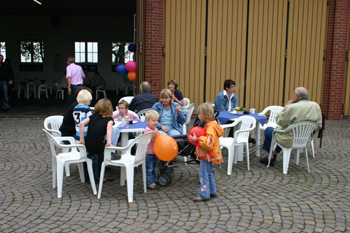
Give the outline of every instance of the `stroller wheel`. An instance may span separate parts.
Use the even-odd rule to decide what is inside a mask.
[[[172,179],[174,176],[174,172],[173,167],[166,167],[165,170],[165,174],[169,175]]]
[[[158,181],[161,186],[165,186],[169,185],[172,181],[172,180],[171,176],[165,173],[164,174],[160,174],[158,178]]]

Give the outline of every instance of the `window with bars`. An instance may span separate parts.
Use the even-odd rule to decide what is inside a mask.
[[[21,63],[43,63],[44,55],[44,42],[42,41],[20,41],[20,45]]]
[[[75,62],[78,63],[98,63],[98,42],[75,42]]]
[[[112,63],[118,64],[122,63],[126,63],[129,61],[133,61],[133,58],[134,52],[130,52],[128,48],[131,43],[119,42],[112,42]]]

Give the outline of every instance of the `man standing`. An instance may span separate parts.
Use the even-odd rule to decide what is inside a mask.
[[[9,107],[8,92],[8,85],[12,85],[13,81],[13,72],[9,64],[3,62],[4,59],[3,55],[0,54],[0,96],[2,99],[2,109],[6,111],[10,106]]]
[[[74,101],[74,94],[77,88],[84,85],[83,84],[83,80],[85,79],[85,75],[81,66],[75,64],[75,60],[74,57],[68,57],[67,62],[66,75],[68,91],[68,96],[66,106],[66,111]]]
[[[215,109],[220,112],[225,111],[232,111],[232,109],[238,107],[238,99],[235,93],[236,86],[234,81],[230,79],[224,81],[224,90],[218,94],[215,100]]]
[[[145,81],[146,82],[142,82],[140,86],[140,92],[142,93],[134,97],[129,106],[129,109],[132,111],[137,112],[148,108],[152,108],[152,107],[155,103],[159,102],[159,100],[157,96],[151,93],[151,87],[149,83]]]
[[[309,94],[307,89],[303,87],[297,87],[294,92],[294,98],[288,101],[285,107],[276,117],[277,129],[279,130],[283,130],[287,128],[291,125],[303,121],[309,121],[314,122],[318,124],[318,129],[322,128],[322,114],[319,105],[315,102],[309,100],[308,97]],[[287,133],[275,133],[274,135],[278,143],[286,147],[291,147],[293,142],[293,135],[291,131]],[[274,129],[273,127],[268,127],[265,131],[265,138],[264,142],[263,149],[269,152],[270,150],[272,136]],[[278,154],[282,149],[278,146],[272,151],[270,166],[274,166]],[[268,156],[260,160],[261,163],[268,164]]]

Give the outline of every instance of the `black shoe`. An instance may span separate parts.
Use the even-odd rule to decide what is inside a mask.
[[[217,196],[217,194],[213,193],[214,194],[210,194],[211,199],[212,198],[216,198]]]
[[[267,165],[268,163],[268,156],[265,157],[260,159],[260,162]],[[275,160],[276,162],[277,154],[276,156],[275,154],[273,159],[271,159],[270,164],[270,166],[274,166]]]

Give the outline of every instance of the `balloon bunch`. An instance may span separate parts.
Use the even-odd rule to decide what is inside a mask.
[[[136,80],[137,79],[137,75],[135,71],[137,67],[136,63],[134,61],[130,61],[125,64],[122,64],[118,65],[116,69],[117,73],[123,76],[123,80],[126,82],[132,82]],[[136,46],[135,44],[131,44],[128,46],[128,50],[131,52],[135,52],[136,50]]]

